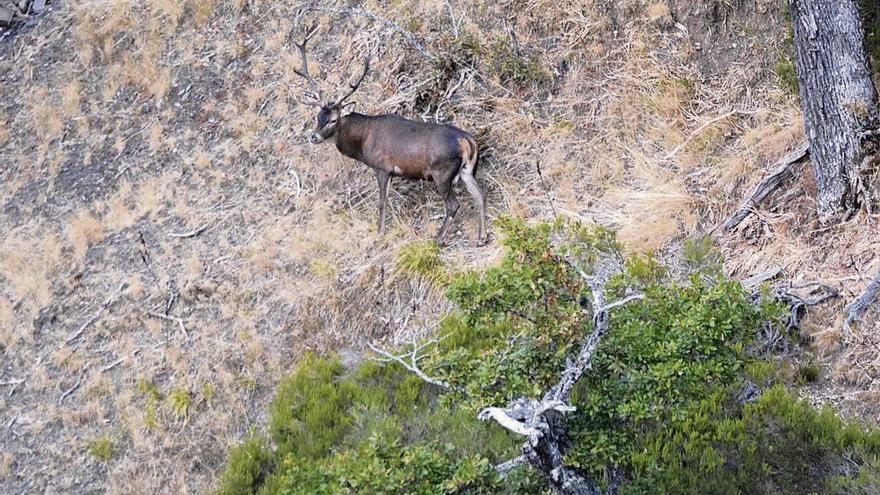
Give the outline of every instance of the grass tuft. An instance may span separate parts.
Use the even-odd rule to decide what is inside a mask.
[[[87,448],[90,455],[103,462],[109,462],[114,454],[114,448],[113,443],[109,435],[104,435],[104,436],[93,439],[88,442]]]

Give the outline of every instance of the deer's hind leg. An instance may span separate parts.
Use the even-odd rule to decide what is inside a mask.
[[[446,213],[444,221],[437,235],[437,242],[442,245],[445,237],[450,227],[452,221],[458,210],[460,205],[454,192],[452,186],[452,182],[455,174],[447,174],[443,176],[434,178],[437,189],[441,196],[445,200]]]
[[[379,216],[377,229],[380,237],[384,235],[385,231],[386,217],[387,191],[390,176],[387,172],[376,169],[376,175],[379,188]]]
[[[485,196],[478,184],[473,174],[475,167],[467,165],[461,168],[460,177],[469,193],[473,198],[479,210],[479,238],[478,245],[485,245],[487,241],[486,228],[486,203]]]

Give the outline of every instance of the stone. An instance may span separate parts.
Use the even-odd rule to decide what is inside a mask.
[[[12,22],[14,15],[13,10],[5,7],[0,7],[0,27],[9,26]]]
[[[46,0],[33,0],[31,7],[31,11],[37,13],[42,11],[45,10],[47,2]]]

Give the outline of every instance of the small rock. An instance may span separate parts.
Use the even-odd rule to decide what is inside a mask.
[[[47,1],[45,0],[34,0],[31,6],[31,10],[36,13],[45,10]]]
[[[12,22],[14,16],[14,12],[10,9],[5,7],[0,7],[0,27],[4,27],[9,26]]]

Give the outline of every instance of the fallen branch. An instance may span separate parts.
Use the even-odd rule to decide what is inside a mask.
[[[519,456],[499,464],[495,466],[496,471],[503,476],[515,468],[528,462],[525,455],[521,455]]]
[[[128,359],[128,358],[136,356],[140,351],[140,349],[137,349],[130,354],[122,357],[111,363],[101,369],[102,372],[106,372],[111,370]]]
[[[846,337],[851,335],[850,325],[859,319],[864,314],[867,309],[877,298],[880,293],[880,271],[868,285],[862,294],[855,300],[846,306],[844,311],[846,315],[843,326]]]
[[[146,310],[145,314],[149,316],[174,322],[178,324],[181,331],[186,339],[190,338],[189,337],[184,324],[184,320],[181,318],[153,311]]]
[[[200,227],[192,231],[183,233],[169,233],[168,236],[175,238],[190,238],[195,237],[199,235],[209,228],[209,224],[205,224]]]
[[[24,383],[27,380],[24,378],[20,379],[14,379],[0,382],[0,385],[4,386],[11,385],[10,389],[7,396],[11,397],[20,385]]]
[[[73,386],[72,386],[64,392],[60,396],[58,401],[59,405],[63,402],[63,400],[75,391],[81,385],[82,381],[82,377],[80,376]]]
[[[774,167],[771,171],[769,176],[760,182],[754,192],[744,201],[731,218],[726,221],[723,226],[725,231],[731,230],[741,223],[766,197],[783,183],[793,177],[793,173],[789,167],[805,158],[809,153],[809,146],[805,141],[791,152],[783,157]]]
[[[774,278],[782,272],[782,267],[776,266],[766,271],[759,273],[741,281],[742,287],[749,289]]]
[[[123,282],[110,297],[106,300],[95,314],[88,320],[75,332],[68,337],[65,342],[68,344],[75,340],[90,326],[97,321],[112,304],[122,291],[128,287],[128,282]]]
[[[431,384],[450,391],[452,388],[448,382],[439,379],[433,378],[424,373],[418,365],[418,360],[422,357],[417,354],[424,348],[437,343],[446,337],[439,339],[431,340],[419,346],[414,345],[412,350],[409,354],[394,355],[387,351],[377,347],[371,343],[368,345],[372,351],[384,357],[382,358],[373,358],[375,361],[384,363],[391,362],[396,362],[409,371],[415,374],[424,381]],[[409,358],[409,362],[404,360],[405,356]]]
[[[681,143],[666,155],[663,158],[663,160],[669,160],[679,153],[679,152],[707,128],[716,123],[737,114],[744,114],[749,115],[757,113],[753,111],[733,110],[712,119],[711,119],[696,129]]]

